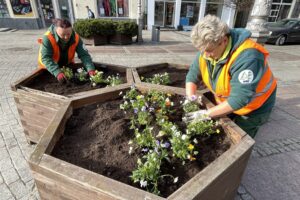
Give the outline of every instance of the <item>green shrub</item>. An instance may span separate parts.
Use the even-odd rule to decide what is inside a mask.
[[[74,23],[74,29],[80,36],[84,38],[88,38],[93,36],[96,35],[105,35],[103,36],[112,35],[114,32],[114,28],[112,20],[96,19],[86,19],[82,20],[79,20]]]
[[[113,22],[114,26],[114,29],[117,34],[122,34],[134,37],[135,36],[137,35],[138,31],[138,26],[135,22],[129,21],[115,21]]]

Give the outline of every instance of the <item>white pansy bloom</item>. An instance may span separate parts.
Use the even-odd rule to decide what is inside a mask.
[[[186,134],[183,134],[181,137],[182,140],[186,140],[188,138]]]
[[[147,185],[147,181],[141,180],[140,183],[140,187],[146,187]]]
[[[82,68],[78,68],[77,71],[78,73],[82,73],[83,71],[83,69]]]
[[[178,181],[178,177],[174,178],[174,183],[177,183]]]

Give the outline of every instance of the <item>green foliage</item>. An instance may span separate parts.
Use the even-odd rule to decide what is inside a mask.
[[[152,84],[167,85],[171,83],[169,74],[166,72],[163,74],[154,74],[154,76],[150,78],[146,78],[142,77],[142,80],[145,79],[145,82],[152,83]]]
[[[107,77],[107,81],[106,81],[109,86],[114,86],[122,84],[122,79],[121,81],[120,77],[118,73],[115,77],[114,75],[110,76]]]
[[[127,21],[114,21],[106,19],[80,19],[82,20],[77,20],[74,24],[74,29],[81,37],[85,38],[89,38],[93,36],[98,35],[108,36],[117,33],[128,35],[133,37],[137,35],[138,27],[136,23],[135,22]]]
[[[214,134],[219,134],[220,132],[220,130],[214,128],[218,125],[213,121],[211,120],[207,121],[192,121],[192,122],[188,124],[187,129],[189,134],[192,135],[199,135],[208,136]]]
[[[106,81],[103,76],[103,72],[101,71],[96,70],[95,72],[97,73],[95,75],[90,77],[90,79],[93,85],[94,86],[101,83],[106,83]]]
[[[114,21],[113,24],[115,32],[115,33],[120,34],[131,36],[133,37],[137,35],[138,31],[138,26],[135,22],[129,21]]]
[[[74,75],[72,69],[71,69],[67,67],[63,66],[62,71],[67,79],[67,80],[71,80],[72,79]]]
[[[113,24],[112,20],[100,19],[86,19],[82,20],[77,20],[74,24],[74,29],[80,36],[84,38],[88,38],[97,35],[101,35],[106,36],[114,34]]]
[[[196,96],[195,99],[185,99],[185,100],[182,105],[183,105],[183,109],[185,113],[193,112],[198,110],[200,109],[199,105],[196,100],[197,98]]]
[[[77,68],[77,74],[76,72],[75,76],[79,81],[83,82],[89,80],[87,78],[88,74],[87,73],[83,68],[79,68],[78,70]]]

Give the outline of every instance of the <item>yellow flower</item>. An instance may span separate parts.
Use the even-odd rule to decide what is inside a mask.
[[[196,158],[192,156],[191,157],[190,155],[189,160],[192,161],[196,160]]]
[[[167,96],[171,97],[172,95],[169,93],[167,93]]]
[[[194,145],[190,144],[189,144],[188,148],[189,150],[193,150],[194,149]]]
[[[219,128],[218,130],[217,128],[216,133],[219,134],[220,132]]]

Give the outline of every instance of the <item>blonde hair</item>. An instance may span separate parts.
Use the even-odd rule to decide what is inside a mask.
[[[206,49],[209,44],[215,44],[223,37],[229,33],[229,29],[228,25],[224,22],[221,21],[217,16],[211,15],[207,15],[193,27],[191,34],[191,40],[193,44],[196,48],[201,50],[201,51]]]

